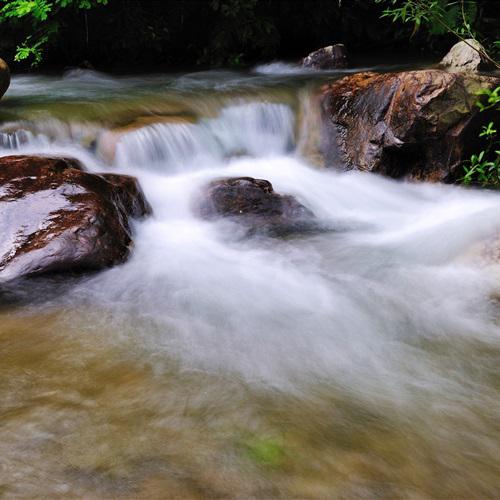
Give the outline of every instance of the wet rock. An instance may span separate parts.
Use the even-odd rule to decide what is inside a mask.
[[[311,230],[315,225],[315,218],[312,212],[297,201],[293,196],[277,194],[269,181],[250,177],[237,177],[214,180],[206,186],[195,203],[195,211],[202,219],[211,220],[224,217],[239,223],[250,229],[251,233],[265,234],[278,236]]]
[[[453,182],[463,175],[462,164],[478,146],[477,138],[481,125],[489,118],[486,113],[478,113],[476,92],[483,87],[493,87],[499,84],[499,78],[473,76],[436,70],[422,70],[396,73],[378,74],[369,72],[354,74],[323,87],[322,107],[324,123],[322,150],[326,165],[345,170],[354,169],[379,173],[393,178]]]
[[[97,270],[125,260],[132,242],[129,218],[142,216],[151,211],[136,179],[128,176],[110,174],[100,175],[84,172],[80,164],[74,159],[24,156],[0,157],[0,262],[0,283],[26,276],[65,271]]]
[[[449,71],[458,72],[477,72],[488,67],[488,62],[477,50],[484,50],[481,44],[477,41],[473,39],[468,39],[468,40],[457,42],[450,50],[440,63],[440,67]]]
[[[9,68],[7,64],[4,60],[0,58],[0,100],[7,90],[10,84],[10,72]]]
[[[303,89],[299,94],[299,104],[296,115],[297,131],[297,143],[296,150],[299,155],[304,158],[310,163],[318,167],[324,167],[324,157],[322,154],[322,148],[324,121],[322,112],[321,95],[308,89]]]
[[[309,68],[326,70],[331,69],[343,68],[347,67],[348,60],[347,59],[347,52],[345,46],[342,44],[336,44],[334,45],[322,48],[311,53],[302,60],[302,65]]]

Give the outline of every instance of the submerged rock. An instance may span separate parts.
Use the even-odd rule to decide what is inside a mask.
[[[195,203],[195,212],[203,219],[210,220],[225,217],[240,223],[249,228],[252,233],[275,235],[283,235],[310,230],[315,226],[315,219],[313,213],[297,201],[293,196],[277,194],[269,181],[250,177],[237,177],[214,180],[206,186]]]
[[[9,68],[7,64],[4,60],[0,58],[0,100],[7,90],[10,84],[10,72]]]
[[[347,52],[345,46],[342,44],[336,44],[334,45],[322,48],[311,53],[302,60],[302,65],[309,68],[326,70],[331,69],[343,68],[347,67]]]
[[[488,61],[480,54],[479,50],[484,50],[481,44],[477,40],[471,39],[467,39],[467,40],[456,43],[450,50],[440,63],[440,67],[441,67],[450,71],[461,72],[471,72],[473,73],[485,68],[488,66]]]
[[[478,99],[476,92],[482,87],[493,87],[499,84],[499,78],[472,76],[438,70],[421,70],[405,72],[382,74],[367,72],[348,76],[324,87],[322,102],[324,125],[323,151],[326,165],[345,170],[353,169],[376,172],[393,178],[453,182],[462,175],[462,163],[477,147],[477,138],[481,124],[487,119],[486,113],[479,114],[475,103]]]
[[[0,158],[0,262],[0,282],[27,276],[66,271],[97,270],[123,261],[127,256],[132,242],[129,217],[140,217],[151,211],[135,177],[109,174],[100,175],[84,172],[78,162],[72,159],[29,156],[9,156]]]

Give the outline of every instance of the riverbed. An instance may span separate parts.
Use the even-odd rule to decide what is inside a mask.
[[[0,310],[0,498],[83,498],[400,499],[497,498],[500,493],[500,333],[499,324],[500,266],[483,251],[500,228],[500,196],[495,193],[451,186],[399,182],[363,172],[338,172],[319,167],[303,146],[312,132],[307,117],[317,86],[344,73],[314,73],[281,62],[242,72],[216,71],[183,74],[119,76],[75,69],[62,75],[16,75],[0,109],[0,154],[45,154],[77,157],[89,171],[136,175],[153,210],[152,217],[134,222],[134,246],[128,262],[95,275],[37,278],[2,292]],[[291,195],[313,212],[328,230],[283,238],[245,237],[232,222],[199,220],[193,213],[193,200],[213,178],[247,176],[269,180],[277,192]]]

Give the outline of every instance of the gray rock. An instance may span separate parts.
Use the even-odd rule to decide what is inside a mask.
[[[302,64],[305,67],[316,69],[330,69],[343,68],[347,67],[347,52],[345,46],[342,44],[336,44],[331,46],[325,47],[313,52],[303,59]]]
[[[477,50],[484,50],[480,43],[473,39],[469,39],[465,41],[461,41],[454,45],[440,63],[440,67],[449,71],[456,72],[476,72],[487,67],[487,62]]]

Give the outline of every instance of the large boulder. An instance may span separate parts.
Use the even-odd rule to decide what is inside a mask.
[[[348,63],[347,56],[347,52],[345,46],[342,44],[337,44],[327,47],[321,48],[311,53],[302,60],[302,65],[308,68],[325,70],[341,68],[346,68]]]
[[[480,50],[484,53],[484,49],[478,41],[473,39],[467,39],[467,40],[456,43],[450,50],[440,63],[440,67],[449,71],[460,72],[476,72],[487,67],[489,62],[482,56]]]
[[[9,68],[7,64],[4,60],[0,58],[0,100],[3,95],[4,95],[8,88],[10,84],[10,72]]]
[[[0,282],[6,282],[20,277],[66,271],[96,270],[121,262],[127,257],[132,242],[129,218],[144,216],[150,209],[136,179],[128,176],[111,174],[97,175],[83,171],[79,163],[73,159],[24,156],[0,157],[0,270]]]
[[[375,172],[395,178],[452,182],[461,177],[463,161],[478,147],[477,138],[481,123],[489,117],[484,113],[479,113],[475,103],[478,98],[476,93],[481,88],[499,85],[499,78],[472,76],[438,70],[421,70],[407,72],[379,74],[369,72],[350,75],[322,88],[322,107],[324,124],[322,149],[327,166],[333,166],[345,170],[352,169]]]
[[[310,230],[315,224],[315,218],[311,211],[298,202],[294,197],[287,195],[281,195],[275,192],[272,185],[269,181],[250,177],[238,177],[214,180],[204,187],[195,201],[194,208],[197,215],[206,220],[212,220],[224,217],[239,223],[253,233],[281,236],[292,233]]]

